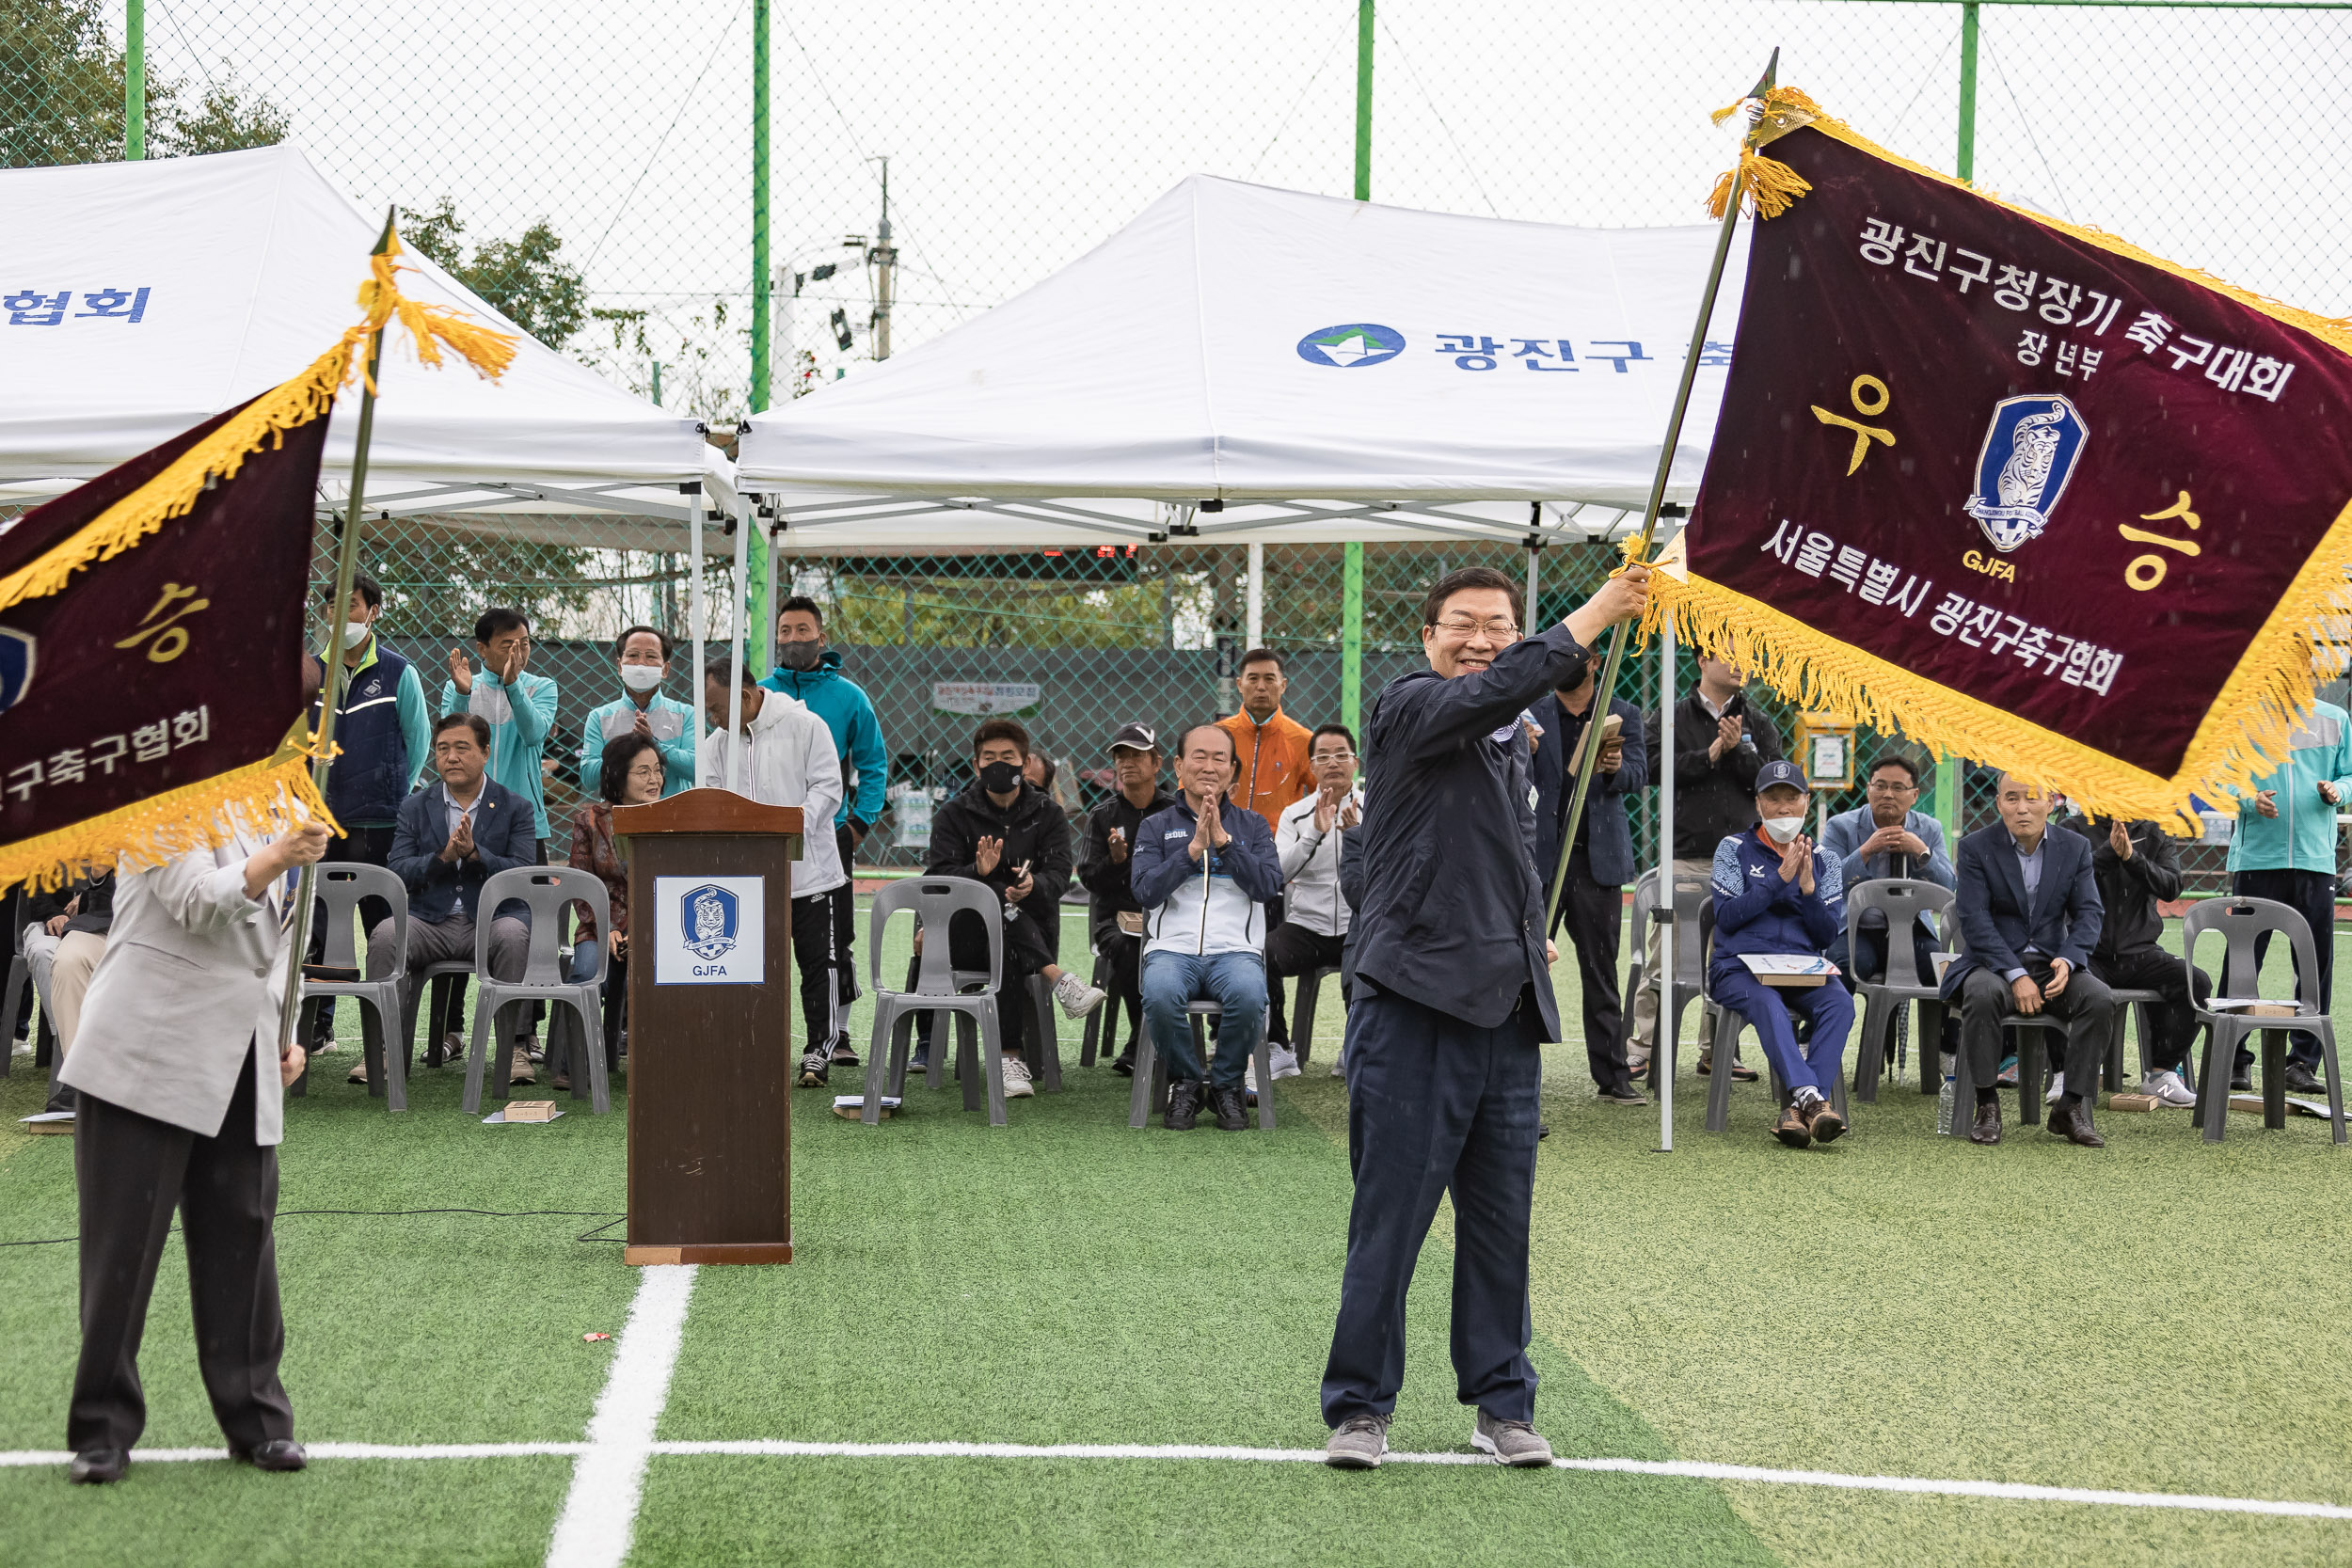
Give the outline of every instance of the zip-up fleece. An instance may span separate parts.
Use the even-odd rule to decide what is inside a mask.
[[[1266,934],[1262,904],[1280,895],[1283,881],[1272,833],[1263,815],[1222,799],[1219,803],[1221,825],[1231,842],[1194,863],[1186,850],[1199,820],[1189,802],[1180,798],[1176,804],[1142,821],[1131,857],[1130,884],[1137,904],[1147,911],[1145,955],[1163,949],[1195,955],[1262,951]]]
[[[2303,870],[2334,875],[2337,870],[2337,811],[2316,790],[2321,782],[2332,783],[2345,799],[2352,800],[2352,716],[2336,705],[2316,701],[2290,739],[2289,758],[2280,768],[2258,781],[2240,801],[2237,823],[2227,858],[2227,870]],[[2277,817],[2263,817],[2251,797],[2262,790],[2276,790]]]

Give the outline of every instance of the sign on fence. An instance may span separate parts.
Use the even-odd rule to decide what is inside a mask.
[[[935,682],[931,684],[932,706],[936,711],[983,716],[1026,712],[1038,707],[1041,701],[1041,686],[1037,683],[1005,682]]]

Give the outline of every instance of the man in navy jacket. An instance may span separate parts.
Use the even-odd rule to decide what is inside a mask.
[[[1941,986],[1943,999],[1960,1007],[1962,1049],[1969,1053],[1977,1102],[1970,1141],[1989,1145],[2000,1141],[2001,1122],[1995,1079],[2002,1052],[2001,1018],[2012,1011],[2028,1015],[2045,1011],[2068,1023],[2063,1088],[2049,1113],[2048,1130],[2084,1147],[2103,1147],[2104,1140],[2093,1129],[2087,1093],[2095,1093],[2113,1006],[2111,992],[2087,967],[2105,921],[2090,844],[2074,832],[2048,832],[2049,794],[2013,775],[2004,774],[1999,781],[1999,823],[1962,838],[1957,858],[1957,912],[1966,949],[1948,968]]]
[[[1630,1082],[1617,975],[1624,914],[1623,887],[1634,878],[1633,847],[1626,798],[1648,785],[1645,736],[1640,711],[1630,704],[1612,698],[1605,711],[1622,725],[1613,742],[1605,746],[1572,849],[1554,933],[1564,925],[1578,960],[1588,1067],[1602,1101],[1630,1105],[1647,1103]],[[1547,733],[1534,744],[1531,763],[1535,786],[1536,867],[1549,895],[1594,703],[1597,660],[1588,659],[1569,683],[1534,709]]]
[[[1438,1202],[1451,1193],[1456,1216],[1452,1343],[1459,1401],[1479,1409],[1471,1442],[1513,1466],[1549,1466],[1552,1450],[1532,1425],[1536,1377],[1528,1358],[1528,1242],[1538,1130],[1542,1042],[1559,1037],[1530,801],[1529,745],[1519,714],[1567,678],[1606,627],[1639,613],[1647,594],[1647,568],[1631,566],[1562,623],[1521,641],[1518,585],[1492,568],[1469,568],[1444,577],[1424,598],[1422,638],[1430,669],[1402,676],[1382,690],[1367,731],[1368,785],[1359,839],[1365,877],[1346,1049],[1354,1197],[1340,1308],[1321,1394],[1331,1465],[1365,1469],[1379,1465],[1405,1364],[1405,1297]]]
[[[488,879],[501,870],[536,864],[537,843],[532,804],[485,775],[489,757],[489,724],[478,715],[455,712],[438,720],[433,735],[433,761],[441,782],[410,795],[401,803],[389,865],[403,879],[409,897],[403,1019],[412,1021],[427,963],[473,958],[479,894]],[[499,980],[519,980],[527,958],[531,931],[525,920],[494,911],[490,949],[490,975]],[[375,926],[369,938],[369,974],[375,977],[389,973],[393,960],[394,926],[389,918]],[[510,1082],[529,1084],[535,1080],[527,1057],[517,1050]],[[364,1082],[364,1063],[354,1070],[354,1081]]]
[[[1747,830],[1722,839],[1713,863],[1714,946],[1708,985],[1716,1001],[1741,1013],[1755,1028],[1788,1098],[1773,1134],[1790,1148],[1835,1140],[1846,1128],[1826,1095],[1837,1080],[1852,1016],[1851,996],[1837,977],[1809,988],[1772,988],[1749,971],[1742,956],[1823,956],[1844,927],[1843,870],[1836,857],[1819,850],[1802,832],[1809,787],[1795,764],[1777,759],[1763,763],[1756,775],[1756,819]],[[1796,1041],[1791,1010],[1806,1019],[1809,1037],[1802,1053]]]

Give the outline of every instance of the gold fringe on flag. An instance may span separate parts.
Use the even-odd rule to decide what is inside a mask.
[[[328,412],[339,390],[364,369],[363,343],[395,319],[407,330],[419,361],[431,368],[441,365],[443,345],[487,379],[497,379],[512,361],[516,339],[447,308],[413,300],[401,293],[395,278],[401,245],[392,235],[384,254],[370,257],[372,277],[359,287],[358,301],[366,315],[302,372],[260,396],[148,483],[30,563],[0,578],[0,610],[62,590],[73,573],[131,549],[171,519],[187,514],[210,482],[233,478],[248,453],[282,440],[283,434]]]
[[[1680,536],[1654,564],[1649,604],[1641,626],[1644,641],[1672,614],[1679,641],[1736,665],[1802,708],[1843,710],[1883,733],[1900,733],[1938,755],[1962,755],[2059,790],[2096,815],[2176,821],[2181,833],[2202,832],[2190,797],[2217,803],[2246,792],[2287,756],[2290,736],[2315,699],[2314,663],[2323,646],[2334,645],[2328,623],[2352,610],[2352,504],[2346,505],[2245,652],[2169,778],[2138,768],[1883,659],[1763,603],[1690,573]]]
[[[40,891],[56,891],[72,878],[122,863],[151,867],[197,847],[219,847],[239,829],[255,837],[272,835],[301,822],[323,822],[335,832],[342,832],[313,784],[308,725],[299,720],[274,754],[264,760],[167,791],[40,836],[0,847],[0,892],[22,882]]]

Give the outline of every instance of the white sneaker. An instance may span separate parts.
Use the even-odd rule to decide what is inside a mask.
[[[2050,1085],[2045,1096],[2045,1104],[2055,1105],[2058,1102],[2065,1091],[2064,1085],[2065,1082],[2063,1072],[2057,1072],[2052,1074]]]
[[[1344,1078],[1344,1071],[1342,1060],[1335,1059],[1329,1070],[1329,1076],[1335,1078]]]
[[[1269,1046],[1269,1055],[1272,1077],[1278,1080],[1288,1077],[1297,1077],[1302,1075],[1295,1052],[1279,1045]],[[1254,1069],[1254,1059],[1251,1065]]]
[[[1031,1075],[1023,1057],[1005,1056],[1001,1059],[1004,1084],[1004,1096],[1007,1100],[1033,1097],[1035,1092]]]
[[[2162,1104],[2183,1108],[2194,1106],[2197,1097],[2188,1087],[2179,1072],[2168,1069],[2145,1073],[2141,1082],[2142,1092],[2153,1096]]]
[[[1073,1019],[1083,1018],[1104,1001],[1105,992],[1082,981],[1073,974],[1066,972],[1053,987],[1054,996],[1067,1016]]]

